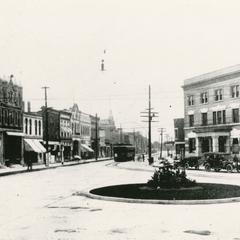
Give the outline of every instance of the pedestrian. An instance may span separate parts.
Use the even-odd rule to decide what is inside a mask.
[[[27,171],[32,171],[32,161],[30,157],[28,157],[26,162],[27,166]]]
[[[142,154],[143,163],[145,160],[145,156],[146,155]]]

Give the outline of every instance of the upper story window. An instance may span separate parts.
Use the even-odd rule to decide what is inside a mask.
[[[213,122],[214,126],[216,124],[225,124],[226,122],[226,115],[225,110],[221,110],[223,111],[214,111],[213,114]]]
[[[39,119],[39,125],[38,123],[39,132],[38,130],[40,137],[41,135],[41,121]]]
[[[33,120],[29,119],[29,133],[31,136],[32,132],[32,121]]]
[[[233,123],[238,123],[239,121],[239,109],[238,108],[236,109],[232,109],[232,119]]]
[[[37,120],[35,120],[35,135],[37,135]]]
[[[208,93],[206,92],[204,92],[200,94],[200,100],[202,104],[208,103]]]
[[[202,125],[205,126],[209,123],[208,122],[207,113],[202,113]]]
[[[233,85],[235,86],[231,86],[231,94],[232,98],[236,98],[239,97],[239,85]]]
[[[25,118],[25,133],[28,134],[28,120],[29,119]]]
[[[188,97],[187,95],[187,100],[188,106],[190,106],[194,105],[194,96],[193,95],[189,95]]]
[[[218,89],[216,90],[215,91],[215,101],[221,101],[223,98],[223,94],[222,96],[223,90],[222,89]]]
[[[194,126],[194,115],[192,114],[193,115],[189,115],[189,125],[190,127]]]

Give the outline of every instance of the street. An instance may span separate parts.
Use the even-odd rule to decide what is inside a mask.
[[[141,162],[128,162],[119,164],[119,167],[112,164],[113,161],[102,162],[79,165],[8,176],[0,178],[0,187],[2,191],[0,199],[0,240],[19,239],[103,239],[221,239],[231,239],[236,240],[240,239],[239,217],[240,203],[233,203],[202,205],[165,205],[124,203],[118,202],[96,200],[74,195],[76,192],[101,186],[129,183],[145,182],[152,177],[153,169]],[[220,172],[220,173],[189,170],[188,175],[198,181],[235,184],[239,184],[240,174]],[[140,171],[135,171],[136,167]]]

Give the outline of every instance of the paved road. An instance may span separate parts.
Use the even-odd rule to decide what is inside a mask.
[[[73,195],[77,191],[87,188],[92,188],[105,185],[133,182],[144,182],[152,176],[151,168],[141,163],[132,162],[121,164],[121,168],[115,167],[106,162],[101,162],[43,171],[17,175],[0,178],[1,195],[0,200],[0,240],[19,239],[56,239],[60,240],[73,239],[147,239],[151,240],[158,239],[224,239],[240,240],[240,203],[216,204],[212,205],[167,205],[133,204],[95,200]],[[212,173],[189,171],[190,176],[200,181],[223,182],[240,184],[240,174]],[[141,169],[141,171],[128,170],[135,168]]]

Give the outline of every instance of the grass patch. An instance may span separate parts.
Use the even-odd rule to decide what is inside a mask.
[[[205,183],[196,183],[197,188],[192,188],[186,189],[188,188],[172,189],[157,189],[151,188],[146,184],[132,184],[120,185],[108,186],[91,190],[90,193],[102,196],[115,197],[125,198],[142,199],[168,200],[193,200],[216,199],[220,199],[227,198],[240,197],[240,186],[232,185],[221,184]]]

